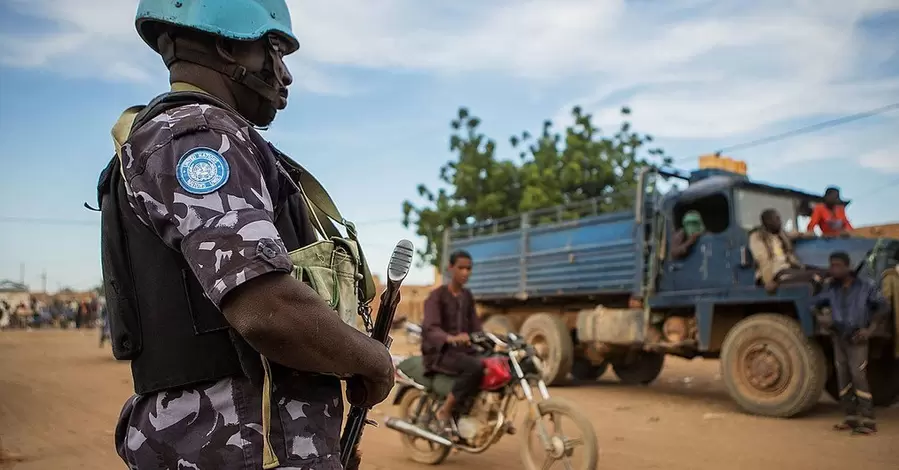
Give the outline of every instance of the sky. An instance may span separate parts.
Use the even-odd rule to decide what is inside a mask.
[[[401,201],[415,198],[417,184],[437,185],[439,167],[449,159],[449,123],[461,105],[483,119],[483,131],[498,141],[500,155],[514,156],[507,137],[526,129],[537,132],[545,118],[566,126],[572,105],[581,105],[606,129],[618,128],[620,106],[630,106],[634,130],[650,134],[685,170],[696,166],[698,156],[727,146],[899,102],[899,3],[894,0],[718,0],[500,0],[484,1],[357,0],[287,0],[301,49],[287,59],[295,80],[287,107],[264,135],[307,168],[324,184],[347,218],[356,222],[373,272],[384,273],[391,248],[401,237],[422,243],[412,230],[401,227]],[[96,178],[114,152],[109,130],[123,109],[145,103],[168,87],[165,65],[137,36],[133,23],[137,0],[0,0],[0,238],[0,279],[24,280],[34,289],[42,289],[41,273],[46,272],[48,290],[91,287],[100,284],[99,215],[83,208],[84,201],[96,206]],[[855,225],[899,222],[899,109],[827,130],[735,152],[730,156],[747,161],[750,178],[817,192],[835,183],[852,202],[847,213]],[[431,283],[434,271],[425,267],[411,272],[408,283]]]

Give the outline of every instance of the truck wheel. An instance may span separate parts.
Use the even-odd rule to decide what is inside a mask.
[[[789,418],[809,410],[817,403],[823,391],[827,377],[826,360],[821,346],[813,339],[806,338],[796,320],[779,314],[757,314],[739,321],[726,335],[721,352],[721,374],[730,397],[746,412],[769,417]]]
[[[539,313],[529,317],[522,326],[520,333],[527,343],[534,346],[538,355],[543,363],[543,374],[545,382],[549,385],[557,385],[565,381],[572,368],[574,357],[574,349],[570,331],[560,317],[546,313]]]
[[[505,335],[511,332],[514,332],[514,328],[510,319],[506,316],[502,314],[494,314],[486,319],[482,324],[482,329],[488,332],[501,335]]]
[[[616,362],[612,364],[614,372],[621,382],[630,385],[647,385],[654,381],[659,375],[664,365],[664,354],[649,352],[641,352],[629,362]]]
[[[571,374],[574,379],[578,381],[590,382],[595,381],[601,377],[608,370],[608,362],[604,362],[598,365],[594,365],[591,361],[583,357],[576,357],[573,362]]]

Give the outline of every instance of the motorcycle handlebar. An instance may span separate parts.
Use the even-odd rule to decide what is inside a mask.
[[[486,331],[479,331],[470,334],[471,342],[491,349],[496,346],[517,348],[525,345],[524,340],[513,333],[506,335],[499,335]],[[423,331],[421,325],[406,321],[405,324],[405,329],[408,334],[420,337]]]

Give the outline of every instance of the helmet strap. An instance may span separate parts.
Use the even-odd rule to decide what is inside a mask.
[[[209,53],[204,53],[189,48],[177,47],[175,41],[166,33],[162,34],[167,37],[159,41],[160,54],[168,68],[176,61],[189,62],[225,75],[233,81],[241,84],[258,94],[269,102],[276,103],[280,97],[279,90],[267,83],[254,73],[248,72],[246,68],[238,64],[226,64],[210,59]]]

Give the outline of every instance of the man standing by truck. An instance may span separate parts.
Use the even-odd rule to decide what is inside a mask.
[[[441,432],[450,431],[453,414],[462,415],[466,412],[472,398],[477,394],[483,374],[483,365],[475,355],[475,351],[470,345],[470,333],[481,331],[481,322],[476,312],[473,294],[464,287],[470,277],[473,265],[471,255],[465,251],[459,250],[451,254],[449,260],[449,270],[452,276],[450,283],[439,287],[429,294],[424,306],[422,353],[425,367],[429,373],[438,373],[455,376],[453,388],[437,415]]]
[[[846,417],[843,422],[834,426],[835,430],[852,430],[854,434],[868,435],[876,432],[872,396],[868,383],[866,373],[868,361],[868,341],[873,333],[885,320],[889,311],[889,306],[877,286],[872,281],[856,277],[849,256],[844,252],[835,252],[830,255],[830,273],[832,277],[814,302],[815,310],[830,307],[831,315],[818,315],[823,326],[831,331],[836,373],[839,389],[839,399]]]

